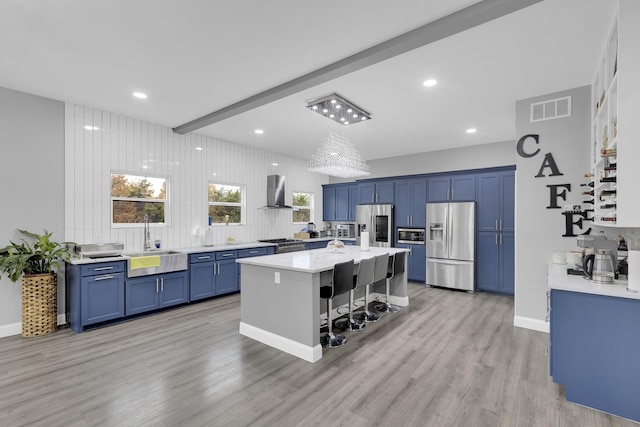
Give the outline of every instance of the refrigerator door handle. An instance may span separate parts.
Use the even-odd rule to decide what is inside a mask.
[[[464,261],[447,259],[427,258],[428,261],[435,264],[457,265],[467,265],[471,263],[473,263],[473,261]]]

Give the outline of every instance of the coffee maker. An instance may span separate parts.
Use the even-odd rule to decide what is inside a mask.
[[[599,283],[613,283],[613,278],[617,278],[617,254],[618,244],[617,240],[611,240],[603,236],[580,235],[577,240],[577,246],[583,248],[583,272],[589,280]]]

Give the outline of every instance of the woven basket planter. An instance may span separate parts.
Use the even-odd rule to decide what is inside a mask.
[[[45,335],[56,331],[57,327],[57,275],[54,273],[47,273],[43,274],[27,275],[22,277],[22,337],[31,337]]]

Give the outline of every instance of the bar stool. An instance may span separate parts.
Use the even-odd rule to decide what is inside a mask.
[[[349,301],[349,313],[348,318],[342,318],[335,321],[335,326],[342,330],[357,331],[362,329],[366,326],[363,320],[354,318],[353,312],[354,302],[354,290],[364,285],[368,287],[370,283],[372,283],[374,275],[375,258],[366,258],[360,260],[358,274],[354,277],[353,286],[350,292]],[[367,294],[365,294],[365,304],[367,304]]]
[[[390,256],[389,265],[389,269],[386,278],[386,302],[375,307],[378,311],[382,312],[393,313],[398,311],[401,309],[399,307],[393,306],[389,303],[390,297],[390,283],[392,278],[399,274],[404,273],[405,269],[405,258],[406,252],[402,251]]]
[[[388,269],[389,259],[389,254],[382,254],[373,258],[374,264],[373,274],[370,279],[370,281],[365,282],[364,311],[356,314],[357,321],[372,322],[379,320],[380,316],[374,313],[369,312],[368,308],[369,306],[369,291],[372,284],[377,282],[386,278]]]
[[[332,348],[340,346],[346,343],[346,338],[342,335],[333,333],[332,308],[332,301],[335,296],[348,293],[353,288],[353,282],[354,263],[353,259],[342,263],[336,263],[333,269],[332,281],[330,286],[320,286],[320,297],[327,300],[327,314],[328,334],[320,338],[321,345],[325,348]]]

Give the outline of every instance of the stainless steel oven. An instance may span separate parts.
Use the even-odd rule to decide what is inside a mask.
[[[425,244],[425,229],[421,228],[397,228],[397,243],[414,244]]]

